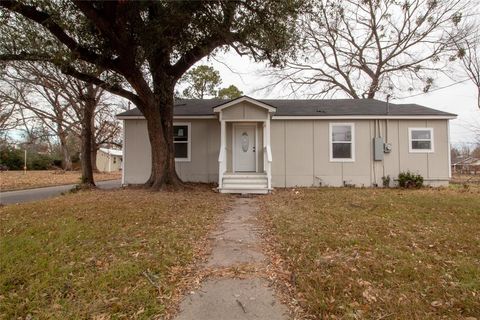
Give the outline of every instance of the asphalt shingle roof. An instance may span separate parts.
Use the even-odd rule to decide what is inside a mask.
[[[302,100],[295,99],[289,100],[257,99],[259,101],[276,108],[275,116],[343,116],[347,115],[358,116],[366,116],[387,115],[387,103],[383,101],[372,99],[336,99]],[[180,99],[175,102],[174,111],[174,116],[199,116],[214,115],[213,108],[226,103],[230,100],[212,99]],[[455,114],[449,113],[415,104],[399,104],[389,103],[389,116],[456,116]],[[143,116],[139,109],[132,109],[117,115],[122,117],[135,116]]]

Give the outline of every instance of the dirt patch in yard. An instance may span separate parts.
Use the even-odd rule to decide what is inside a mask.
[[[288,282],[285,287],[291,288],[295,298],[308,313],[307,317],[333,319],[466,319],[479,316],[480,310],[480,189],[462,188],[424,189],[420,190],[321,188],[312,189],[282,190],[263,198],[263,219],[269,231],[270,244],[284,262],[288,275],[279,275]]]
[[[38,171],[27,171],[25,174],[24,171],[4,171],[0,172],[0,190],[5,191],[25,189],[58,185],[73,184],[80,183],[81,173],[77,171],[49,170],[40,170]],[[121,178],[121,172],[113,172],[111,173],[95,173],[94,176],[95,181],[115,180]]]
[[[65,319],[138,319],[163,318],[171,302],[188,277],[192,262],[200,254],[208,232],[213,228],[232,198],[212,192],[209,186],[189,186],[189,190],[176,192],[153,192],[142,190],[84,191],[49,200],[28,204],[0,207],[0,318]]]

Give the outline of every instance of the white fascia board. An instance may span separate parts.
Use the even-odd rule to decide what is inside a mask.
[[[202,115],[200,116],[174,116],[174,120],[181,119],[217,119],[217,116],[215,115]],[[117,116],[117,119],[122,120],[145,120],[145,117],[143,116]]]
[[[266,109],[271,113],[275,112],[276,108],[257,100],[246,96],[242,97],[238,98],[213,108],[214,113],[215,112],[219,112],[224,109],[245,101],[249,102],[259,107]]]
[[[119,120],[133,120],[146,119],[142,116],[117,116],[115,117]]]
[[[334,116],[279,116],[273,115],[271,120],[371,120],[386,119],[409,120],[416,120],[414,119],[422,120],[426,120],[426,119],[430,120],[441,119],[445,120],[456,119],[458,116],[434,116],[436,115],[429,116],[425,116],[421,115],[417,116],[401,116],[403,115],[395,116],[368,116],[356,115]]]

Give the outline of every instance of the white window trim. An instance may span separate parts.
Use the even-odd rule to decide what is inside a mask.
[[[187,158],[175,158],[175,161],[178,162],[190,162],[191,160],[191,123],[189,122],[175,122],[174,121],[173,126],[187,126],[188,128],[187,146]],[[175,140],[174,143],[175,145]]]
[[[409,153],[433,153],[434,151],[434,132],[433,128],[429,127],[431,128],[408,128],[408,133]],[[429,149],[413,149],[412,146],[412,131],[416,131],[414,130],[429,131],[430,131],[430,136],[431,148]],[[416,139],[416,141],[427,141],[427,139]]]
[[[329,154],[330,162],[354,162],[355,160],[355,123],[346,123],[334,122],[330,122],[329,125]],[[350,158],[333,158],[333,145],[332,130],[334,126],[350,126],[351,128],[351,138],[352,136],[351,145],[351,153],[352,157]]]

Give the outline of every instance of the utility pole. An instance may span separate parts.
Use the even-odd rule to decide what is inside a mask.
[[[27,168],[27,149],[25,149],[24,152],[24,174],[26,174]]]

